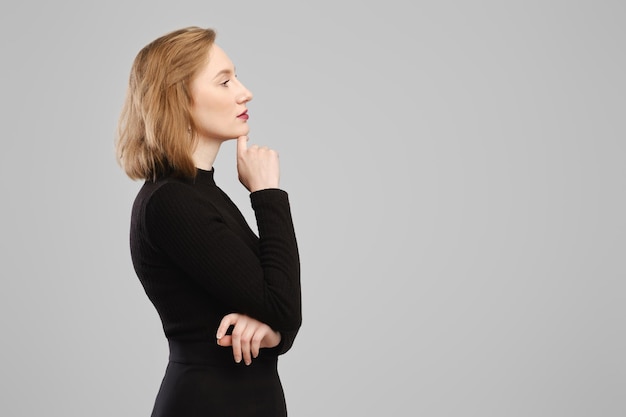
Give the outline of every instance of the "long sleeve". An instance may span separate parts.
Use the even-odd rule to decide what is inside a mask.
[[[153,192],[145,207],[144,228],[149,244],[165,256],[208,293],[211,298],[217,300],[229,310],[246,314],[268,324],[274,329],[287,333],[297,331],[301,323],[300,269],[297,245],[287,192],[277,189],[258,191],[250,195],[259,231],[257,253],[229,217],[220,200],[205,200],[195,193],[195,189],[179,183],[171,182],[162,185]]]

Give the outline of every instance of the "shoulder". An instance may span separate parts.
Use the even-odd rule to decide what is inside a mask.
[[[139,205],[144,207],[150,204],[159,204],[178,197],[188,195],[193,195],[193,189],[192,185],[183,182],[175,179],[168,178],[163,180],[153,181],[146,181],[140,189],[135,199],[135,206]]]
[[[134,203],[132,216],[133,228],[157,247],[161,247],[168,244],[167,241],[175,236],[192,235],[208,224],[222,223],[221,215],[213,203],[213,196],[211,190],[200,185],[175,179],[165,179],[154,182],[146,182],[139,191]]]
[[[206,198],[200,190],[192,183],[186,181],[173,178],[166,178],[154,182],[150,181],[146,181],[139,191],[134,201],[133,210],[134,214],[141,217],[150,216],[170,216],[196,210],[203,205],[202,201]]]

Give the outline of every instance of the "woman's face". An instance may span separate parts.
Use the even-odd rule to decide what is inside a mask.
[[[210,47],[208,63],[190,83],[190,91],[192,99],[191,114],[197,129],[197,133],[201,139],[224,141],[248,134],[249,130],[246,103],[252,99],[252,94],[236,77],[234,65],[223,50],[218,46],[214,44]]]

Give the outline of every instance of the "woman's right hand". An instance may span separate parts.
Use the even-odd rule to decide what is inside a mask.
[[[241,183],[251,192],[271,188],[278,188],[280,175],[278,153],[274,150],[256,145],[247,146],[248,136],[240,136],[237,140],[237,162],[238,176]]]

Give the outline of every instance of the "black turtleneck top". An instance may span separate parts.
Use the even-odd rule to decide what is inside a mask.
[[[250,228],[240,211],[231,200],[214,182],[214,171],[198,170],[195,179],[164,178],[156,181],[146,181],[137,195],[132,210],[130,236],[131,256],[136,273],[148,296],[158,312],[167,339],[184,342],[205,342],[215,356],[232,362],[232,349],[217,346],[215,336],[218,325],[225,315],[234,312],[248,315],[281,332],[281,343],[275,348],[261,350],[261,356],[278,355],[290,349],[301,323],[300,263],[287,192],[280,189],[267,189],[251,193],[250,197],[257,223],[258,237]]]

